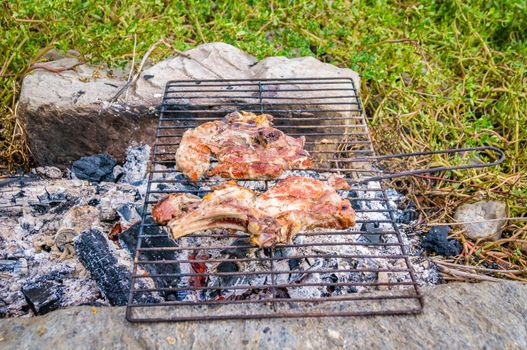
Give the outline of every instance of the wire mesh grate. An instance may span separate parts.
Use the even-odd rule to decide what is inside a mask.
[[[421,312],[423,304],[414,273],[385,188],[381,182],[366,179],[383,174],[370,159],[375,154],[357,90],[351,78],[306,78],[300,79],[172,81],[167,83],[160,110],[160,116],[153,148],[141,224],[137,239],[130,295],[126,315],[128,321],[137,322],[266,318],[413,314]],[[271,248],[257,248],[248,243],[247,235],[241,232],[231,233],[220,230],[199,232],[176,240],[169,239],[164,227],[158,226],[150,216],[152,206],[169,193],[190,193],[202,196],[226,179],[210,178],[194,183],[175,169],[175,153],[184,131],[205,122],[220,119],[230,112],[241,111],[273,114],[274,126],[292,137],[305,136],[306,148],[314,158],[314,168],[290,173],[322,179],[328,174],[335,173],[345,177],[352,189],[338,193],[351,201],[357,216],[356,227],[346,230],[316,230],[298,233],[292,243]],[[238,184],[263,193],[276,182],[245,179],[238,179]]]

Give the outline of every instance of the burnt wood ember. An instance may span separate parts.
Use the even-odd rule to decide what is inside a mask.
[[[84,268],[76,253],[73,240],[82,232],[92,227],[96,227],[106,234],[116,222],[101,221],[105,216],[126,204],[139,205],[136,199],[137,188],[127,184],[104,183],[95,185],[83,180],[69,179],[40,179],[36,178],[21,185],[21,180],[0,189],[0,304],[5,304],[8,318],[35,314],[22,292],[23,286],[44,276],[47,281],[50,272],[59,271],[63,293],[59,303],[60,308],[76,305],[97,303],[108,304],[91,274]],[[120,264],[124,266],[131,272],[132,260],[124,249],[119,248],[114,242],[108,242],[109,248]],[[1,209],[5,199],[10,200],[14,198],[11,209]],[[35,309],[39,312],[39,303],[34,301]],[[133,215],[125,217],[133,221]],[[28,292],[27,296],[33,298]]]
[[[167,247],[178,247],[174,240],[169,238],[164,228],[157,226],[145,227],[143,232],[142,247],[152,248]],[[117,235],[122,246],[128,250],[133,256],[136,254],[137,240],[141,230],[141,224],[136,224]],[[141,267],[151,275],[174,274],[181,273],[179,264],[148,264]],[[141,253],[141,258],[147,260],[177,260],[178,256],[177,251],[157,251],[146,251]],[[165,277],[153,279],[157,288],[172,288],[176,287],[181,279],[177,277]],[[168,293],[162,293],[166,299],[176,298],[177,293],[166,292]],[[154,224],[153,219],[147,219],[147,224]]]
[[[0,261],[0,272],[9,273],[14,273],[18,271],[22,268],[22,262],[18,259],[3,259],[1,260]]]
[[[460,242],[454,239],[448,239],[448,233],[450,232],[450,228],[447,226],[433,226],[424,238],[421,244],[422,248],[429,252],[434,253],[441,255],[448,256],[455,256],[461,253],[462,249]]]
[[[98,154],[98,155],[83,157],[73,163],[72,167],[72,171],[78,179],[94,182],[109,181],[114,181],[113,170],[117,163],[112,157],[106,154]]]
[[[33,311],[37,315],[41,315],[57,309],[61,306],[61,302],[64,292],[64,288],[62,285],[60,274],[55,272],[41,277],[33,281],[28,282],[23,285],[21,290],[26,300]]]
[[[76,238],[74,242],[77,255],[81,262],[97,282],[102,294],[107,298],[111,305],[125,305],[128,299],[128,291],[130,290],[131,280],[130,273],[127,268],[118,264],[117,260],[111,252],[103,233],[95,229],[92,229],[84,232]]]

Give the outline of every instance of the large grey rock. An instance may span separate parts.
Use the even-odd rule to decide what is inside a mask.
[[[0,344],[3,349],[61,349],[65,348],[86,349],[102,348],[121,349],[243,349],[247,348],[270,349],[380,348],[385,349],[465,349],[469,348],[502,349],[527,349],[527,285],[509,283],[447,284],[425,291],[425,306],[423,314],[416,316],[400,316],[345,318],[297,319],[252,320],[142,324],[131,324],[124,320],[124,308],[109,308],[77,307],[53,312],[41,317],[0,320]]]
[[[495,240],[500,239],[503,227],[506,222],[507,215],[506,204],[499,201],[480,201],[475,203],[465,204],[457,209],[454,215],[454,219],[458,222],[465,222],[462,226],[464,230],[464,234],[472,240]]]
[[[230,45],[222,43],[210,43],[201,45],[184,53],[188,57],[178,56],[164,60],[145,70],[128,96],[121,98],[118,102],[110,103],[117,91],[125,84],[124,77],[115,77],[109,70],[83,65],[58,73],[36,68],[23,79],[18,113],[26,129],[33,157],[41,165],[67,165],[82,156],[106,152],[122,162],[124,152],[131,143],[153,143],[156,122],[156,109],[161,101],[166,82],[170,80],[241,79],[257,78],[342,77],[352,79],[359,86],[359,75],[349,69],[338,68],[309,57],[295,58],[271,57],[258,62],[256,58]],[[280,91],[280,86],[270,86],[268,94],[294,98],[302,97],[306,94]],[[48,63],[53,67],[69,67],[78,62],[76,58],[64,58]],[[209,104],[227,102],[224,98],[206,100]],[[191,99],[188,104],[197,103]],[[301,103],[294,108],[302,108]]]

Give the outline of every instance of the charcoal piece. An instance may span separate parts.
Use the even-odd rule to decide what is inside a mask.
[[[116,209],[116,211],[120,218],[120,223],[126,227],[128,227],[141,221],[141,217],[139,213],[137,212],[136,207],[135,205],[131,204],[126,204]]]
[[[53,273],[41,277],[33,281],[26,282],[22,287],[21,290],[28,304],[36,315],[41,315],[59,308],[64,294],[64,288],[62,284],[62,280],[58,273]]]
[[[296,251],[295,250],[294,248],[288,247],[276,247],[274,250],[274,256],[277,257],[286,257],[294,255]]]
[[[174,240],[170,239],[166,231],[160,226],[155,225],[151,226],[144,226],[143,235],[148,236],[155,236],[153,237],[142,237],[141,248],[172,247],[177,247],[178,245]],[[137,245],[137,240],[140,230],[141,223],[137,223],[126,230],[120,233],[118,237],[122,247],[126,248],[134,259]],[[177,274],[181,272],[179,264],[175,263],[167,263],[165,264],[147,264],[142,266],[150,275],[167,274]],[[145,261],[160,260],[178,260],[179,256],[179,251],[143,251],[139,259]],[[157,288],[177,288],[180,278],[178,277],[152,277],[155,283]],[[145,224],[149,225],[156,224],[150,217],[146,219]]]
[[[96,207],[94,206],[97,206],[100,202],[100,200],[96,198],[93,198],[88,201],[88,205]]]
[[[288,265],[290,270],[295,270],[300,268],[301,263],[301,259],[298,258],[288,259]]]
[[[404,210],[402,214],[397,220],[398,223],[406,224],[410,224],[411,222],[416,220],[419,218],[419,214],[414,203],[410,202]]]
[[[242,237],[244,238],[239,238],[234,241],[231,243],[231,247],[225,249],[220,252],[223,254],[228,254],[233,257],[240,258],[248,257],[247,256],[252,248],[247,248],[247,247],[252,245],[248,237]],[[244,248],[239,248],[241,247],[246,247]]]
[[[3,259],[5,260],[0,260],[0,272],[12,273],[15,272],[15,271],[20,264],[18,260],[12,259]]]
[[[98,155],[83,157],[73,163],[72,167],[72,171],[78,179],[94,182],[109,181],[114,181],[113,170],[117,162],[110,156],[106,154],[96,154]]]
[[[276,288],[275,293],[276,293],[275,297],[278,299],[287,299],[291,298],[287,289],[288,288]]]
[[[44,204],[57,205],[61,203],[67,199],[66,193],[62,192],[51,193],[46,190],[43,194],[39,195],[37,195],[37,197],[41,204]]]
[[[377,244],[382,242],[382,234],[383,230],[380,227],[380,226],[379,222],[369,222],[367,223],[363,223],[360,230],[366,233],[361,234],[361,236],[368,242],[373,244]]]
[[[459,241],[453,239],[449,240],[447,239],[450,228],[447,226],[433,226],[423,239],[421,246],[423,248],[428,252],[446,256],[455,256],[461,253],[462,247]]]
[[[238,272],[239,270],[239,266],[234,262],[230,262],[226,261],[228,262],[222,262],[218,265],[217,270],[217,272],[224,273],[229,273]],[[232,276],[222,276],[220,277],[221,285],[229,285],[234,281],[238,281],[239,277],[235,275],[230,275]]]
[[[91,229],[84,232],[75,239],[74,243],[76,252],[79,259],[84,266],[91,274],[92,278],[96,280],[98,286],[103,295],[107,298],[111,305],[125,305],[128,299],[128,296],[131,285],[131,275],[127,268],[118,264],[117,260],[112,254],[103,233],[96,229]]]
[[[361,204],[361,200],[359,199],[351,199],[350,202],[352,206],[353,209],[356,210],[361,210],[362,208],[360,202]]]

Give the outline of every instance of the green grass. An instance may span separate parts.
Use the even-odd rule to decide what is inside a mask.
[[[0,116],[2,123],[0,146],[4,167],[27,167],[30,159],[15,114],[16,101],[24,71],[48,48],[75,49],[89,62],[123,66],[132,58],[133,34],[137,35],[137,51],[140,56],[158,39],[166,37],[174,48],[184,50],[204,42],[223,41],[236,46],[260,58],[271,55],[298,56],[310,55],[327,62],[354,69],[362,75],[362,97],[378,149],[382,153],[470,146],[491,145],[505,149],[507,161],[501,166],[483,171],[470,171],[439,174],[433,179],[415,179],[393,184],[407,188],[411,196],[429,215],[429,220],[450,221],[451,210],[461,202],[473,198],[499,198],[508,202],[511,217],[525,216],[527,203],[527,78],[527,4],[524,0],[367,1],[279,1],[217,2],[213,5],[203,1],[61,1],[8,1],[0,5]],[[526,259],[516,246],[527,238],[526,222],[512,221],[506,232],[515,241],[499,242],[477,254],[469,252],[467,246],[463,258],[472,264],[495,259],[484,252],[503,254],[511,266],[526,268]],[[159,47],[151,57],[156,61],[172,54],[168,47]],[[435,163],[446,163],[445,159],[436,158]]]

